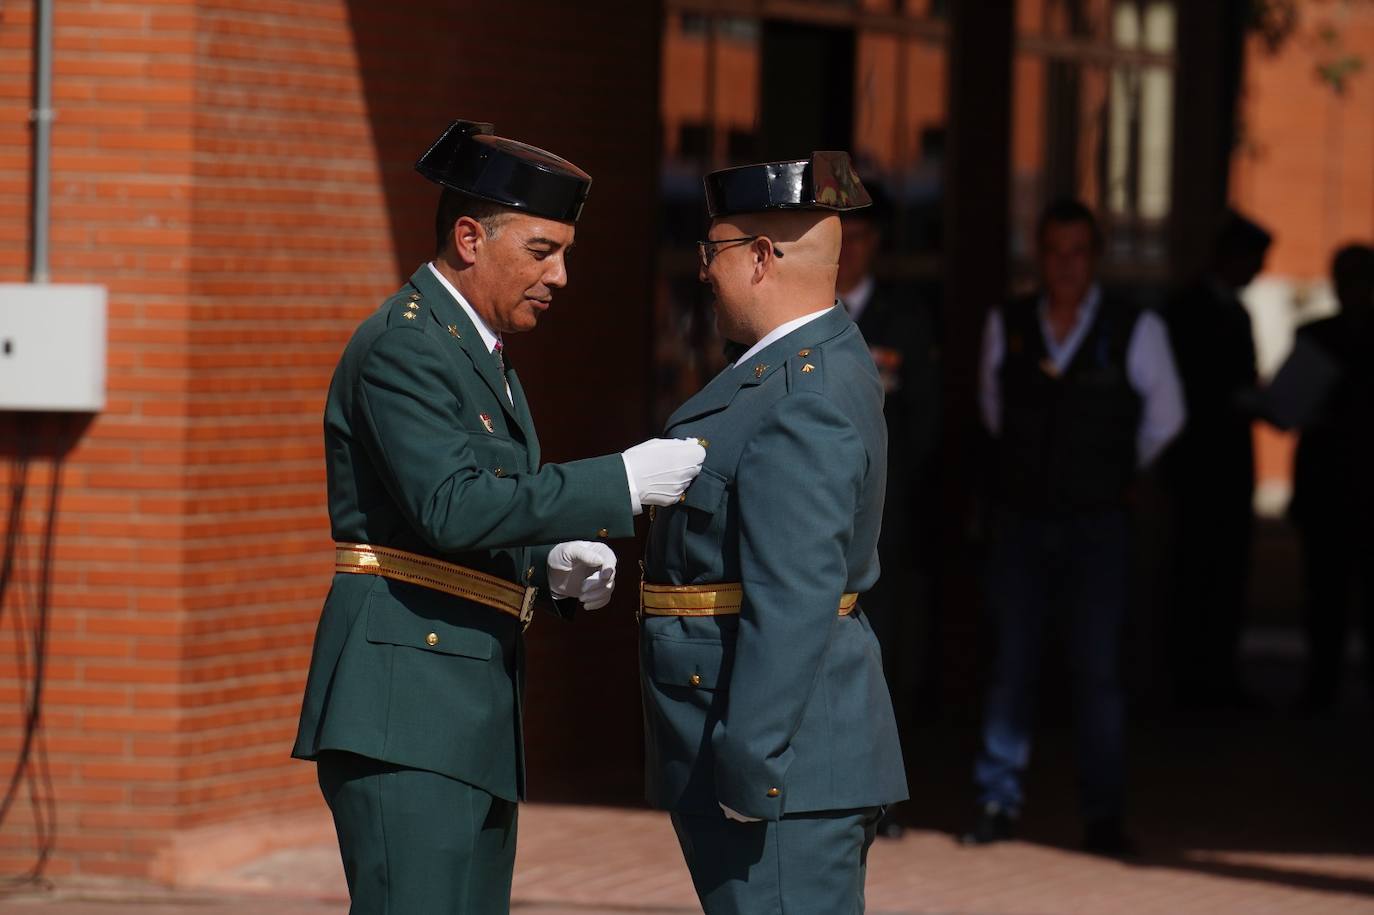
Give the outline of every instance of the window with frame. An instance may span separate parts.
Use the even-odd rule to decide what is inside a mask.
[[[1011,251],[1013,264],[1022,278],[1030,277],[1038,213],[1051,199],[1076,196],[1099,213],[1109,243],[1103,267],[1106,276],[1163,281],[1168,271],[1167,229],[1173,206],[1173,177],[1177,12],[1175,0],[1019,0],[1017,13],[1012,136]]]

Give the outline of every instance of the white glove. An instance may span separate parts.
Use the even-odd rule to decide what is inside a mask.
[[[676,503],[700,471],[706,452],[696,439],[651,439],[633,447],[622,453],[635,514],[639,514],[644,506],[667,506]]]
[[[760,822],[760,818],[750,817],[737,812],[723,803],[719,803],[720,808],[726,817],[731,820],[742,823],[747,823]]]
[[[613,590],[617,560],[613,551],[604,543],[584,541],[571,541],[558,544],[549,552],[547,563],[550,590],[556,598],[577,597],[587,610],[601,609],[610,601]]]

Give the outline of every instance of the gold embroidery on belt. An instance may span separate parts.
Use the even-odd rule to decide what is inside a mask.
[[[740,583],[725,583],[684,586],[641,582],[640,595],[640,613],[650,616],[678,616],[682,617],[730,615],[738,614],[742,603],[743,589]],[[840,616],[850,616],[857,604],[859,593],[844,593],[836,610]]]
[[[340,573],[369,574],[420,586],[484,605],[515,616],[528,626],[536,589],[522,587],[494,576],[441,560],[392,548],[360,543],[336,543],[335,571]]]

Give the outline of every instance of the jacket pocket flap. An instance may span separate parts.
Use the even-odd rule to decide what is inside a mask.
[[[410,647],[437,653],[462,656],[482,660],[491,659],[493,652],[493,637],[486,632],[461,626],[442,620],[421,616],[401,605],[385,601],[374,601],[369,608],[366,637],[369,642]]]
[[[699,475],[685,493],[684,504],[688,507],[709,513],[715,513],[720,506],[729,484],[729,480],[712,469],[703,467]]]
[[[656,637],[650,643],[650,667],[652,679],[659,684],[722,691],[728,688],[728,681],[733,658],[733,648],[728,648],[721,641],[706,639],[679,639]]]

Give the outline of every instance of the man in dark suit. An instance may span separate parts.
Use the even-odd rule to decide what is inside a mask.
[[[1374,558],[1374,247],[1350,244],[1334,255],[1332,279],[1340,314],[1299,327],[1291,361],[1301,361],[1304,350],[1311,350],[1310,359],[1324,361],[1329,378],[1309,415],[1303,418],[1294,472],[1294,498],[1289,512],[1302,537],[1306,589],[1307,675],[1299,710],[1307,715],[1328,712],[1338,699],[1346,666],[1345,654],[1351,599],[1359,593],[1369,695],[1374,700]]]
[[[859,328],[875,361],[884,389],[884,416],[888,431],[888,479],[879,547],[880,579],[865,596],[865,607],[882,647],[884,668],[900,729],[911,727],[921,700],[929,701],[934,678],[934,608],[936,467],[941,409],[939,334],[937,312],[912,290],[875,278],[873,267],[891,217],[891,203],[880,187],[869,186],[873,206],[844,213],[837,285],[840,299]],[[896,837],[902,830],[889,811],[879,826],[879,836]]]
[[[1182,707],[1251,708],[1255,700],[1241,687],[1236,656],[1247,609],[1247,589],[1253,523],[1254,465],[1253,440],[1257,376],[1251,321],[1239,294],[1260,273],[1272,238],[1266,230],[1238,213],[1228,213],[1217,235],[1209,270],[1171,302],[1165,315],[1187,405],[1187,425],[1163,458],[1164,481],[1173,493],[1175,517],[1175,595],[1169,638],[1178,701]]]
[[[615,557],[603,541],[632,534],[632,514],[677,500],[698,471],[705,452],[696,442],[650,441],[620,454],[540,467],[540,447],[518,376],[505,360],[503,336],[531,330],[568,278],[564,259],[591,179],[576,166],[543,150],[493,135],[491,125],[454,122],[417,165],[420,173],[444,186],[436,218],[437,255],[357,329],[340,359],[327,398],[324,421],[330,520],[336,547],[336,572],[318,626],[293,756],[316,761],[319,784],[334,818],[354,914],[508,913],[516,834],[516,803],[525,791],[520,703],[524,669],[523,632],[538,588],[561,600],[560,614],[605,606],[614,583]]]

